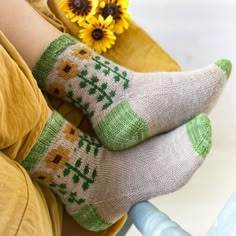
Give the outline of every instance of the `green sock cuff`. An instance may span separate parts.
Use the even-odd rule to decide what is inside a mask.
[[[37,166],[40,161],[45,154],[45,153],[49,148],[53,139],[56,137],[62,128],[62,127],[65,122],[64,118],[58,113],[54,111],[53,113],[47,122],[45,127],[37,142],[33,147],[28,155],[25,160],[22,161],[21,164],[27,171],[29,173],[31,173],[33,169]]]
[[[78,41],[68,34],[63,34],[57,38],[49,44],[38,60],[34,69],[33,70],[33,74],[35,79],[37,80],[38,84],[41,89],[45,89],[46,84],[46,80],[50,71],[51,71],[54,66],[55,62],[56,62],[58,57],[67,47],[77,43]]]
[[[109,227],[113,224],[104,220],[98,213],[95,206],[88,204],[90,205],[86,205],[83,207],[73,215],[73,217],[80,225],[88,230],[96,232],[107,229]]]
[[[211,142],[211,126],[209,118],[204,114],[200,114],[195,118],[188,122],[186,126],[188,135],[194,149],[198,154],[200,158],[205,159],[211,148],[212,143]]]

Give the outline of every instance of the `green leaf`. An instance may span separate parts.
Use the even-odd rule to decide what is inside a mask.
[[[88,85],[87,84],[85,81],[81,81],[83,82],[80,82],[79,86],[80,84],[80,88],[84,88]]]
[[[63,172],[63,176],[65,177],[69,175],[70,173],[70,169],[64,169]]]
[[[109,69],[105,70],[107,69],[104,69],[103,72],[105,76],[108,76],[110,74],[110,70]]]
[[[82,101],[82,97],[77,97],[76,100],[76,101],[79,105]]]
[[[108,103],[104,104],[102,110],[106,110],[111,104],[109,101]]]
[[[83,147],[84,142],[83,141],[81,138],[78,144],[78,146],[79,148]]]
[[[84,169],[84,175],[87,175],[89,172],[89,165],[86,165]]]
[[[127,72],[125,71],[123,71],[122,74],[125,78],[127,76]]]
[[[108,61],[103,62],[107,65],[110,65],[110,62]]]
[[[80,73],[80,75],[84,76],[82,77],[87,76],[88,72],[87,70],[82,70]]]
[[[88,154],[90,152],[91,148],[90,144],[87,144],[86,151]]]
[[[85,103],[87,104],[84,104],[84,109],[87,110],[89,108],[90,104],[89,103]]]
[[[95,168],[92,174],[93,181],[97,176],[97,172]]]
[[[104,96],[103,95],[99,95],[97,99],[97,102],[101,102],[104,98]]]
[[[66,187],[67,189],[66,184],[61,184],[58,186],[62,189],[66,189]]]
[[[97,141],[96,146],[99,147],[97,148],[102,147],[102,143],[98,142]]]
[[[72,98],[74,94],[73,95],[73,91],[69,90],[71,91],[68,91],[67,96],[68,98]]]
[[[82,163],[81,159],[78,159],[75,164],[75,165],[78,169],[80,167]]]
[[[57,186],[53,181],[51,184],[50,182],[50,187],[55,188]]]
[[[84,203],[85,201],[85,199],[79,199],[79,201],[77,202],[79,205]]]
[[[100,60],[100,57],[99,56],[95,56],[96,61],[97,60]]]
[[[70,195],[70,197],[74,198],[77,197],[77,192],[71,192]]]
[[[95,144],[96,140],[94,137],[89,138],[91,139],[92,144]]]
[[[74,199],[73,198],[69,198],[68,200],[70,203],[74,203]]]
[[[97,83],[99,80],[97,76],[93,76],[91,80],[93,83]]]
[[[93,111],[89,113],[88,116],[90,119],[94,116],[95,112]]]
[[[100,70],[102,68],[100,64],[96,64],[95,67],[96,70]]]
[[[83,183],[82,187],[85,192],[89,187],[89,184],[90,183],[87,182]]]
[[[96,157],[98,154],[98,150],[97,146],[94,150],[94,156]]]
[[[96,88],[91,88],[89,91],[89,95],[92,95],[96,93]]]
[[[119,67],[117,66],[115,66],[114,69],[115,72],[118,72],[119,71]]]
[[[63,195],[65,195],[67,192],[63,190],[58,191]]]
[[[108,85],[106,84],[108,83],[103,83],[101,86],[102,89],[105,90],[106,90]]]
[[[75,184],[79,183],[80,178],[79,177],[78,175],[74,175],[73,178],[73,183]]]
[[[126,81],[123,86],[124,89],[127,89],[129,86],[129,81]]]
[[[116,93],[117,92],[113,90],[114,91],[112,91],[108,94],[112,97],[115,97]]]
[[[119,82],[120,81],[120,77],[118,75],[114,76],[114,78],[115,82]]]

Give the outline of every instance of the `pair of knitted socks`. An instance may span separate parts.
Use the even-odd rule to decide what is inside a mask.
[[[52,189],[59,195],[67,210],[79,224],[90,230],[98,231],[106,228],[117,220],[135,204],[140,201],[177,190],[186,183],[205,158],[211,148],[211,131],[210,122],[206,115],[198,113],[208,112],[213,107],[223,88],[230,74],[231,68],[230,62],[226,60],[221,60],[202,69],[190,72],[163,73],[136,73],[113,63],[94,52],[68,35],[63,35],[51,43],[42,55],[34,70],[34,75],[41,89],[51,94],[73,103],[85,112],[89,117],[99,139],[92,138],[84,134],[62,118],[58,113],[54,112],[48,121],[39,139],[25,160],[21,163],[31,175]],[[160,134],[172,130],[170,133]]]

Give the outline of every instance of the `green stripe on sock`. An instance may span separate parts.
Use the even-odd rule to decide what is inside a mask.
[[[39,85],[40,89],[45,89],[46,84],[46,80],[49,74],[57,60],[58,57],[67,47],[77,43],[77,40],[67,34],[64,34],[59,37],[50,43],[39,59],[34,69],[33,70],[33,74]]]
[[[112,224],[106,221],[98,214],[96,209],[95,206],[91,205],[85,205],[84,207],[80,209],[77,213],[73,215],[73,218],[83,227],[91,231],[93,231],[97,232],[105,229],[111,226]]]
[[[50,146],[53,139],[57,136],[63,125],[65,121],[63,117],[59,114],[57,112],[53,112],[52,116],[50,118],[46,124],[46,125],[40,137],[37,142],[31,150],[26,159],[21,162],[21,164],[28,172],[29,174],[34,169],[45,154],[45,153],[48,149]]]
[[[194,149],[199,155],[202,159],[205,159],[206,156],[210,150],[211,146],[211,128],[210,121],[206,115],[204,114],[200,114],[195,118],[188,122],[186,126],[188,135]]]
[[[103,144],[111,150],[119,150],[127,148],[133,146],[138,143],[144,140],[148,135],[148,129],[147,124],[144,119],[134,112],[127,101],[123,101],[115,107],[96,125],[95,129],[96,133]]]

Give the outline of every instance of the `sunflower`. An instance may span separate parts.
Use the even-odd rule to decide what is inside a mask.
[[[108,16],[104,21],[104,19],[100,14],[97,19],[94,15],[89,21],[83,23],[81,26],[84,28],[79,31],[79,36],[85,44],[92,48],[98,53],[106,52],[115,42],[116,38],[113,31],[112,30],[113,25],[112,24],[113,20],[112,16]]]
[[[128,23],[129,18],[130,20],[130,16],[128,12],[127,13],[128,0],[99,0],[98,13],[99,14],[103,16],[105,20],[110,14],[112,16],[115,22],[114,28],[113,31],[118,34],[120,34],[124,32],[124,29],[128,29],[129,24]]]
[[[84,20],[89,18],[96,13],[96,11],[98,4],[98,0],[62,0],[60,4],[60,10],[61,10],[66,13],[67,13],[66,16],[68,18],[73,22],[78,22],[79,24],[83,22]]]

